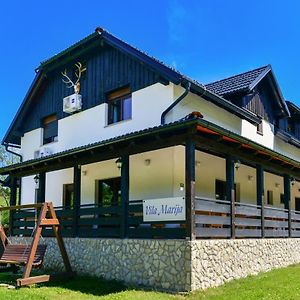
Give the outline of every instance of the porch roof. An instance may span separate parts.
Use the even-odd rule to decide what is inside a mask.
[[[72,167],[76,164],[86,164],[116,158],[126,154],[131,155],[177,145],[183,145],[188,138],[192,138],[196,140],[198,149],[205,150],[222,155],[232,155],[246,162],[253,164],[261,164],[271,171],[288,174],[300,179],[300,162],[268,148],[217,125],[205,120],[191,116],[190,116],[175,122],[129,133],[124,135],[71,149],[40,158],[30,160],[20,163],[8,166],[0,169],[0,175],[28,176],[43,172],[48,172],[62,169]]]

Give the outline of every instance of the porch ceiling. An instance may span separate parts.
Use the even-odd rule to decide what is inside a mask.
[[[0,175],[28,176],[43,172],[48,172],[68,168],[78,164],[82,165],[115,158],[125,155],[131,155],[140,153],[178,145],[183,145],[187,139],[192,138],[197,142],[198,149],[222,156],[231,155],[244,162],[254,166],[258,164],[262,165],[265,169],[278,174],[288,174],[300,180],[300,163],[297,161],[223,128],[205,120],[196,118],[185,118],[185,119],[169,124],[146,129],[110,139],[72,149],[42,158],[27,161],[0,169]]]

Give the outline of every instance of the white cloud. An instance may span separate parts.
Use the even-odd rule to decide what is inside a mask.
[[[184,24],[187,20],[188,16],[187,12],[184,6],[177,0],[170,0],[169,2],[168,15],[168,28],[170,41],[175,43],[182,42],[184,39],[184,32],[185,32],[184,28]]]

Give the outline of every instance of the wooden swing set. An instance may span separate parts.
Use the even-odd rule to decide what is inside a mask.
[[[24,270],[22,278],[17,279],[16,283],[17,287],[20,287],[37,283],[46,282],[54,278],[56,276],[48,275],[30,276],[32,268],[40,268],[42,267],[47,246],[43,244],[39,244],[39,242],[42,237],[42,229],[46,227],[52,227],[55,236],[60,250],[66,272],[63,274],[63,278],[68,278],[74,275],[73,274],[69,259],[65,247],[63,239],[61,235],[61,230],[59,220],[57,219],[55,211],[51,202],[45,202],[36,204],[22,205],[6,207],[0,207],[0,214],[4,211],[10,211],[26,209],[35,209],[36,211],[40,209],[39,215],[37,219],[35,218],[36,225],[33,230],[31,244],[12,244],[6,235],[2,224],[0,224],[0,237],[2,242],[3,250],[0,254],[0,265],[8,266],[0,270],[5,271],[9,270],[14,271],[20,266],[24,266]]]

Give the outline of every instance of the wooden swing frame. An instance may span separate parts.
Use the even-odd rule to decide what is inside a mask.
[[[34,230],[32,241],[30,246],[28,246],[29,250],[26,259],[20,257],[13,260],[3,260],[1,259],[4,255],[8,240],[2,226],[0,229],[0,237],[4,246],[4,252],[1,254],[0,264],[8,264],[12,266],[21,265],[25,266],[24,272],[22,278],[17,279],[16,283],[17,287],[20,287],[37,283],[47,282],[55,278],[57,276],[48,275],[30,276],[32,270],[39,246],[39,242],[42,233],[42,229],[46,227],[52,227],[63,261],[66,272],[62,274],[64,278],[71,278],[74,274],[71,267],[69,259],[61,233],[60,224],[55,212],[52,202],[46,202],[44,203],[22,205],[6,207],[0,207],[0,213],[3,211],[10,211],[22,209],[40,209],[40,211],[36,226]],[[11,248],[16,247],[19,245],[11,245]],[[44,257],[45,251],[41,254],[42,258]],[[47,212],[50,217],[51,218],[47,218]]]

